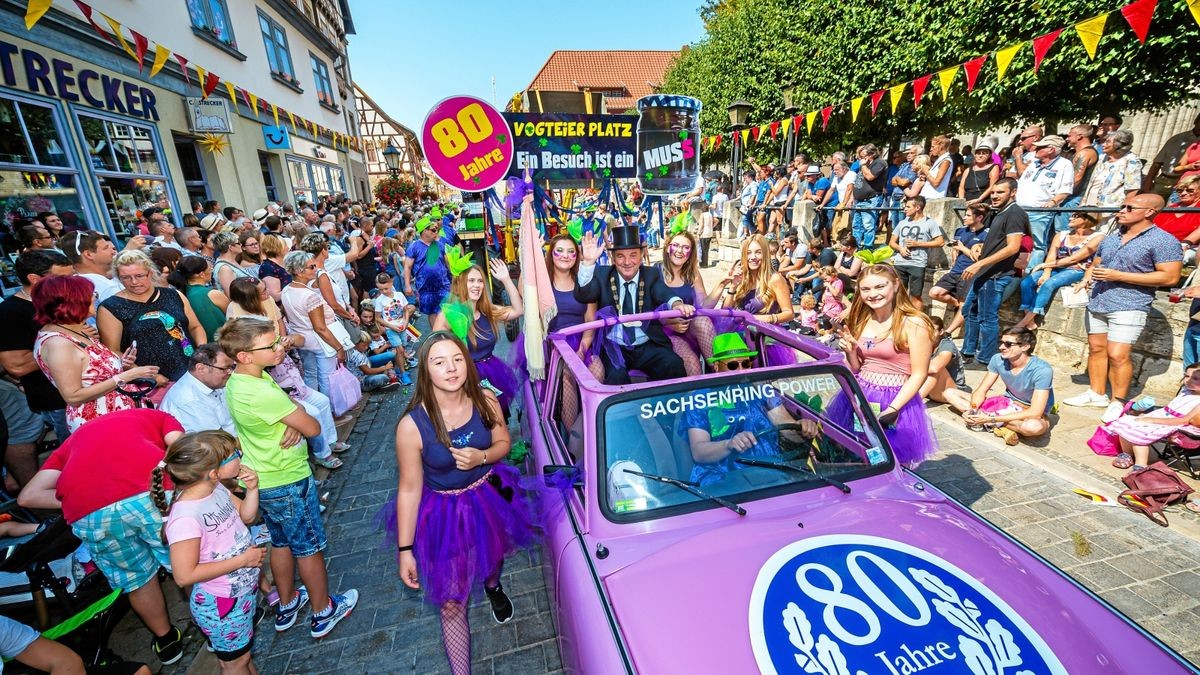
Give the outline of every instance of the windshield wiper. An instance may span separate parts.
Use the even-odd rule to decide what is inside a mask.
[[[830,477],[817,473],[807,468],[790,464],[743,458],[735,458],[734,463],[750,466],[772,468],[801,474],[812,477],[824,482],[829,485],[838,488],[842,493],[849,494],[852,489],[846,484]]]
[[[687,482],[664,476],[633,470],[625,468],[622,472],[639,476],[677,487],[696,496],[716,503],[742,516],[746,515],[746,510],[738,504],[717,496],[710,494]]]

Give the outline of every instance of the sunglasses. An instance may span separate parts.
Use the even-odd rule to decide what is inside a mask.
[[[1117,212],[1131,212],[1137,210],[1154,210],[1148,207],[1137,207],[1129,205],[1123,205]]]
[[[738,360],[732,360],[724,362],[727,370],[735,371],[741,369],[750,369],[752,366],[750,359],[740,359]]]
[[[220,465],[222,467],[236,460],[241,459],[243,455],[240,448],[236,448],[232,454],[221,462]]]
[[[280,348],[282,343],[282,336],[276,335],[275,339],[268,345],[260,347],[246,349],[245,352],[251,352],[269,350],[274,350]]]
[[[1001,348],[1009,348],[1019,346],[1020,343],[1015,341],[1010,341],[1002,340],[998,343]]]
[[[1021,135],[1020,140],[1027,140],[1039,138],[1035,135],[1029,135],[1027,136],[1022,136]]]

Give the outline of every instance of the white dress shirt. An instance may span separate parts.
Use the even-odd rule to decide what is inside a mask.
[[[181,377],[167,392],[158,408],[173,416],[188,433],[209,430],[224,430],[236,436],[236,430],[224,394],[224,389],[211,389],[188,372]]]

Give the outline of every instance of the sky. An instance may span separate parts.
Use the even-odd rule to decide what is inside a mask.
[[[500,111],[511,96],[526,87],[553,51],[560,49],[587,50],[622,49],[677,49],[702,38],[704,28],[697,12],[701,0],[605,0],[601,2],[573,0],[495,0],[349,0],[357,35],[349,36],[350,63],[354,80],[389,116],[419,133],[426,114],[438,101],[453,95],[468,94],[493,102],[492,81],[495,77],[495,103]]]

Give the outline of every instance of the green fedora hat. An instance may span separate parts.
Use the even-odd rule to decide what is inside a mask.
[[[720,361],[737,358],[751,358],[758,355],[757,351],[750,350],[740,333],[733,332],[717,334],[713,339],[713,356],[707,359],[708,363],[712,364]]]

